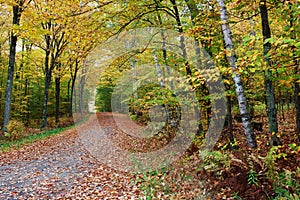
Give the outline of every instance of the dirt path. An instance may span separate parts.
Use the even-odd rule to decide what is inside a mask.
[[[74,199],[75,197],[81,199],[93,198],[104,199],[136,199],[141,195],[139,189],[132,182],[133,177],[129,174],[123,172],[119,172],[98,162],[83,148],[75,128],[64,132],[64,133],[54,136],[43,141],[36,142],[29,146],[26,146],[14,151],[0,155],[0,199]]]

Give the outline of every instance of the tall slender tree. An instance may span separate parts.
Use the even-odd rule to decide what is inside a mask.
[[[237,72],[236,57],[236,55],[234,51],[234,47],[232,39],[231,30],[229,26],[227,12],[224,0],[217,0],[219,4],[220,10],[220,17],[222,24],[222,30],[227,53],[227,58],[232,68],[233,74],[233,78],[236,89],[236,94],[238,98],[238,102],[241,115],[244,128],[248,146],[253,148],[257,147],[256,139],[254,133],[250,117],[248,112],[248,108],[246,96],[243,89],[242,80],[240,76]]]
[[[270,68],[271,66],[271,61],[267,54],[270,51],[271,47],[271,43],[269,42],[265,42],[263,46],[264,46],[264,57],[267,67],[265,71],[264,78],[266,94],[267,116],[268,114],[269,130],[271,134],[272,134],[270,144],[273,145],[278,145],[281,143],[279,139],[276,135],[278,131],[277,114],[277,110],[275,100],[275,94],[273,85],[272,80],[272,76],[273,76]],[[261,19],[262,27],[262,32],[264,39],[265,40],[269,38],[271,38],[271,31],[270,29],[268,15],[267,4],[266,0],[261,0],[259,8],[260,8]]]
[[[44,96],[43,112],[42,119],[42,123],[41,128],[43,128],[47,126],[47,108],[49,92],[52,76],[53,71],[58,63],[57,64],[58,59],[61,55],[64,49],[68,43],[68,38],[65,37],[65,33],[63,30],[60,34],[55,31],[57,25],[54,24],[54,22],[50,21],[44,25],[43,23],[43,29],[50,31],[52,33],[51,35],[47,34],[45,36],[45,41],[46,45],[45,52],[45,78],[44,85],[45,83]]]
[[[55,121],[57,125],[59,123],[60,113],[60,104],[61,88],[61,79],[62,75],[61,71],[62,69],[62,65],[59,61],[56,65],[57,74],[55,78],[55,94],[56,102],[55,117]]]
[[[4,106],[3,130],[4,133],[7,129],[7,126],[9,122],[10,116],[11,105],[12,97],[13,80],[14,76],[15,67],[16,49],[18,37],[16,33],[12,30],[10,34],[10,49],[9,58],[8,71],[6,88]],[[26,0],[16,0],[18,1],[14,2],[13,9],[13,23],[12,21],[13,26],[19,26],[20,24],[21,17],[24,7],[23,8],[24,5]]]
[[[298,140],[300,144],[300,90],[299,75],[300,71],[299,66],[299,59],[297,59],[297,54],[296,49],[297,49],[295,45],[293,45],[292,49],[293,53],[294,71],[294,77],[295,75],[294,82],[294,98],[295,102],[296,118],[296,131],[298,135]],[[294,30],[296,29],[295,24],[297,24],[297,21],[294,21],[293,19],[295,15],[297,15],[298,14],[292,11],[296,8],[292,8],[296,5],[294,5],[290,2],[289,1],[288,6],[290,11],[289,20],[289,24],[291,32],[291,38],[295,40],[296,40],[297,36],[297,32]]]

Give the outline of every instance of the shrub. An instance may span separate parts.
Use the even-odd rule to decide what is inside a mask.
[[[10,120],[7,126],[7,131],[4,135],[7,140],[16,140],[21,138],[25,136],[26,134],[26,132],[24,124],[22,122],[15,120]]]
[[[217,172],[218,175],[221,175],[223,171],[223,170],[220,169],[228,170],[230,167],[230,160],[227,154],[223,154],[219,151],[214,151],[210,152],[206,151],[203,151],[202,154],[202,158],[204,162],[205,167],[204,165],[205,170],[212,172]],[[199,169],[201,169],[200,167]]]

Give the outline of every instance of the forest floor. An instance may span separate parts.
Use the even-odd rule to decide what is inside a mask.
[[[188,152],[171,166],[161,172],[137,173],[131,173],[118,170],[113,166],[109,166],[98,160],[88,152],[82,143],[78,130],[87,130],[92,123],[99,122],[101,126],[112,139],[118,143],[122,143],[122,147],[128,151],[136,147],[140,152],[146,151],[149,146],[157,145],[161,146],[165,145],[155,140],[150,141],[140,140],[134,143],[131,137],[119,130],[110,113],[102,113],[92,117],[85,123],[76,128],[71,129],[42,141],[38,141],[15,150],[0,154],[0,199],[140,199],[239,199],[271,199],[279,193],[273,189],[274,180],[266,176],[266,171],[270,171],[270,163],[266,164],[265,158],[270,150],[268,144],[269,136],[266,132],[257,132],[259,149],[253,150],[247,148],[241,125],[235,125],[234,132],[239,149],[232,151],[226,150],[224,146],[228,140],[228,134],[223,134],[215,147],[215,151],[204,158],[197,153]],[[290,145],[296,143],[296,136],[290,123],[281,123],[285,126],[280,126],[281,140],[284,144],[277,149],[273,156],[278,155],[274,161],[274,176],[278,176],[280,172],[294,172],[292,179],[299,183],[300,177],[299,168],[300,158],[300,152]],[[257,183],[249,184],[247,178],[250,168],[257,172]],[[296,187],[289,186],[281,189],[293,193],[297,192]],[[120,116],[123,125],[127,123],[126,119]]]

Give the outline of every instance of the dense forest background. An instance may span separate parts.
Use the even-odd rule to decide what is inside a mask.
[[[295,131],[299,134],[300,130],[299,113],[299,77],[298,73],[299,61],[299,6],[297,1],[252,1],[248,2],[238,1],[154,1],[140,2],[126,1],[122,2],[114,1],[22,1],[6,1],[1,3],[1,48],[0,57],[1,65],[0,98],[1,122],[4,131],[10,119],[14,119],[32,127],[46,127],[48,118],[52,119],[53,124],[59,124],[59,117],[72,116],[72,101],[75,96],[74,105],[76,112],[83,109],[84,94],[94,92],[84,90],[85,76],[78,78],[79,73],[84,74],[89,70],[84,64],[84,59],[93,48],[110,37],[128,29],[154,26],[174,30],[194,38],[210,55],[221,72],[227,91],[227,107],[229,111],[227,121],[231,128],[231,114],[239,115],[239,106],[236,93],[234,84],[239,84],[233,77],[240,77],[240,82],[244,85],[243,98],[247,98],[248,106],[248,111],[240,107],[244,124],[251,118],[257,122],[257,117],[263,117],[268,116],[268,120],[259,122],[268,123],[270,134],[278,132],[278,120],[287,118],[286,110],[295,117]],[[138,62],[154,61],[151,50],[145,50],[137,53],[125,55],[114,62],[104,76],[99,81],[99,85],[96,105],[99,111],[109,111],[110,93],[122,71],[131,69]],[[157,64],[167,64],[186,76],[196,91],[202,108],[203,116],[202,123],[209,121],[210,113],[209,93],[206,86],[197,70],[188,69],[183,60],[168,52],[162,50],[155,53],[157,57]],[[253,131],[246,127],[246,132],[250,144]],[[139,101],[145,102],[146,90],[139,95]],[[146,103],[140,103],[140,108],[146,110]],[[229,35],[231,41],[226,41]],[[226,28],[230,31],[227,36]]]

